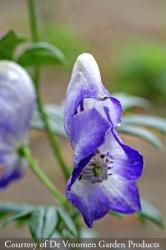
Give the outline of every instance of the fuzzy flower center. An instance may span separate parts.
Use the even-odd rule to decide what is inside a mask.
[[[113,167],[113,160],[112,156],[109,153],[105,154],[101,154],[98,150],[96,153],[89,162],[87,166],[84,169],[79,177],[79,180],[83,179],[88,180],[93,183],[101,182],[107,179],[108,177],[108,176],[112,175],[111,170]]]

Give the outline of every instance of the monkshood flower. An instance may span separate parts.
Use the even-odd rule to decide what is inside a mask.
[[[74,169],[72,175],[67,184],[66,189],[66,194],[68,199],[73,205],[77,207],[82,214],[87,225],[92,228],[93,221],[99,219],[105,215],[110,211],[115,211],[127,214],[133,213],[141,209],[139,194],[136,184],[136,180],[141,176],[143,168],[143,157],[134,149],[124,143],[117,134],[116,128],[120,123],[122,110],[120,102],[116,99],[112,97],[102,83],[98,66],[93,56],[86,53],[79,56],[74,66],[70,82],[67,90],[67,94],[65,106],[65,128],[74,150]]]
[[[7,61],[0,61],[0,188],[4,188],[8,183],[22,176],[23,172],[27,165],[25,160],[19,156],[18,151],[21,145],[28,143],[28,135],[30,124],[31,119],[34,108],[35,102],[35,94],[32,82],[30,78],[23,68],[13,62]]]

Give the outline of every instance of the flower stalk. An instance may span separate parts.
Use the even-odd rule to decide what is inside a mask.
[[[44,185],[56,198],[60,204],[64,206],[66,202],[66,198],[56,187],[45,174],[41,169],[37,163],[38,162],[34,161],[33,157],[32,157],[30,149],[26,146],[22,146],[19,150],[19,154],[26,159],[29,165],[29,166],[33,172]]]
[[[65,162],[62,155],[56,136],[49,123],[49,120],[47,114],[44,109],[44,107],[40,93],[40,71],[39,67],[35,67],[34,72],[34,83],[35,85],[37,102],[38,110],[41,116],[41,118],[44,124],[46,133],[56,159],[63,172],[65,179],[67,180],[69,176],[69,172]],[[35,0],[28,0],[29,17],[32,40],[34,42],[35,42],[39,41],[38,28],[37,22],[37,18],[35,4]]]

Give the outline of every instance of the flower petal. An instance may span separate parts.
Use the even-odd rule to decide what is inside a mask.
[[[35,93],[32,81],[24,69],[15,63],[10,61],[1,61],[0,64],[0,188],[4,187],[10,182],[22,176],[23,170],[27,164],[23,159],[19,157],[17,151],[21,144],[27,143],[30,124],[35,104]]]
[[[68,134],[70,128],[70,124],[72,117],[75,113],[78,106],[85,97],[96,97],[101,94],[101,91],[103,87],[101,80],[100,73],[98,66],[93,56],[87,53],[84,53],[78,57],[74,66],[70,82],[69,83],[67,91],[67,96],[65,106],[65,127]]]
[[[25,169],[27,166],[27,162],[23,159],[21,158],[13,152],[14,153],[6,154],[2,154],[0,157],[0,189],[6,187],[10,182],[15,180],[21,177],[22,177],[23,174]]]
[[[138,189],[134,181],[126,179],[117,174],[113,174],[106,180],[108,181],[103,182],[103,188],[108,196],[109,198],[110,210],[116,211],[122,213],[128,214],[137,212],[141,210],[140,198],[139,195]]]
[[[111,170],[113,174],[116,173],[130,180],[134,180],[138,179],[141,175],[143,171],[143,158],[141,154],[137,151],[129,146],[123,143],[123,142],[119,137],[114,130],[111,130],[107,135],[104,143],[99,149],[104,155],[105,153],[109,152],[113,158],[113,166],[112,170]]]
[[[74,182],[74,181],[79,175],[84,167],[90,159],[97,149],[103,142],[105,137],[106,132],[110,129],[110,124],[103,118],[101,116],[96,110],[97,109],[89,109],[91,110],[84,111],[77,114],[73,117],[71,126],[70,135],[71,142],[74,149],[74,162],[75,168],[73,172],[72,183]]]
[[[92,227],[93,221],[101,218],[105,215],[110,211],[115,211],[127,214],[133,213],[141,209],[140,200],[138,190],[134,182],[133,181],[129,181],[119,176],[111,176],[107,180],[100,183],[92,183],[87,180],[77,180],[73,185],[70,190],[67,187],[66,194],[68,199],[73,205],[77,207],[82,214],[84,218],[86,224],[90,227]]]
[[[101,111],[101,116],[104,112],[104,105],[109,109],[111,121],[114,127],[117,127],[121,120],[122,109],[119,101],[111,96],[102,83],[99,69],[97,64],[93,56],[87,53],[84,53],[78,57],[73,69],[71,79],[68,86],[66,99],[65,106],[65,111],[64,118],[65,128],[68,135],[70,135],[71,121],[72,117],[76,112],[79,106],[84,105],[86,106],[86,101],[92,102],[96,105],[97,101],[101,101],[98,106]]]
[[[120,102],[115,98],[110,96],[111,97],[107,97],[102,100],[98,100],[93,98],[84,98],[84,100],[82,102],[83,108],[84,106],[84,110],[87,110],[91,108],[96,108],[97,110],[101,115],[102,116],[109,121],[110,121],[114,128],[115,128],[121,123],[122,109]]]
[[[113,97],[110,97],[111,105],[109,107],[110,113],[110,117],[114,127],[115,129],[121,122],[122,112],[122,108],[121,104],[119,100]]]
[[[25,140],[25,134],[29,129],[31,119],[34,108],[35,102],[35,94],[32,82],[30,78],[26,72],[20,66],[13,62],[5,61],[1,61],[0,64],[0,142],[12,144],[21,139]]]
[[[87,227],[92,227],[93,221],[99,219],[105,215],[109,210],[109,200],[107,196],[100,187],[100,185],[96,184],[92,184],[92,183],[86,180],[76,180],[76,181],[71,188],[70,192],[68,187],[67,186],[66,193],[68,199],[82,214],[86,224],[89,226]]]

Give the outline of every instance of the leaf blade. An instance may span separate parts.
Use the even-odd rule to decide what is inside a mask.
[[[29,229],[33,238],[36,239],[46,238],[50,238],[53,233],[54,230],[57,223],[57,218],[56,209],[53,207],[47,207],[41,206],[43,207],[39,207],[35,210],[33,212],[29,221]]]
[[[13,57],[14,52],[17,46],[18,45],[26,40],[25,39],[25,38],[18,36],[15,32],[11,30],[0,39],[0,59],[6,59],[11,60]]]
[[[24,218],[29,215],[30,215],[32,211],[31,210],[27,211],[19,212],[9,217],[8,217],[4,220],[3,221],[1,224],[1,227],[4,228],[5,227],[10,223],[17,220]]]
[[[121,103],[123,111],[128,111],[126,110],[131,109],[137,107],[145,109],[150,107],[151,105],[151,103],[146,99],[141,97],[129,95],[125,93],[115,93],[113,96],[118,99]]]
[[[147,130],[146,129],[133,126],[129,125],[123,125],[122,123],[122,125],[118,127],[118,131],[125,134],[130,135],[143,139],[155,147],[159,149],[163,149],[163,145],[160,141],[154,134]]]
[[[64,61],[64,54],[56,47],[48,43],[44,42],[40,42],[32,44],[27,48],[26,48],[18,58],[17,61],[18,63],[25,67],[34,66],[53,64],[62,64]]]
[[[21,203],[4,202],[6,203],[0,203],[0,212],[16,213],[20,212],[34,209],[34,206],[29,204],[23,203],[19,204]]]
[[[63,106],[53,105],[45,105],[45,110],[47,113],[50,125],[53,131],[58,134],[64,137],[66,137],[67,136],[64,128],[63,121]],[[37,110],[35,110],[31,124],[31,128],[34,129],[40,130],[44,130],[44,125],[40,116]]]
[[[147,115],[129,115],[125,117],[124,116],[122,123],[125,124],[133,125],[146,126],[152,128],[157,129],[161,132],[165,134],[166,134],[166,119],[158,117]]]
[[[58,208],[58,212],[61,219],[65,224],[66,226],[73,235],[73,236],[77,237],[77,230],[75,224],[74,224],[72,219],[70,215],[63,209],[62,208]]]
[[[152,222],[162,228],[166,227],[165,226],[162,220],[161,214],[160,213],[157,208],[154,207],[151,203],[146,200],[142,198],[141,197],[141,201],[142,211],[141,211],[138,213],[137,214],[141,220],[147,220]]]

